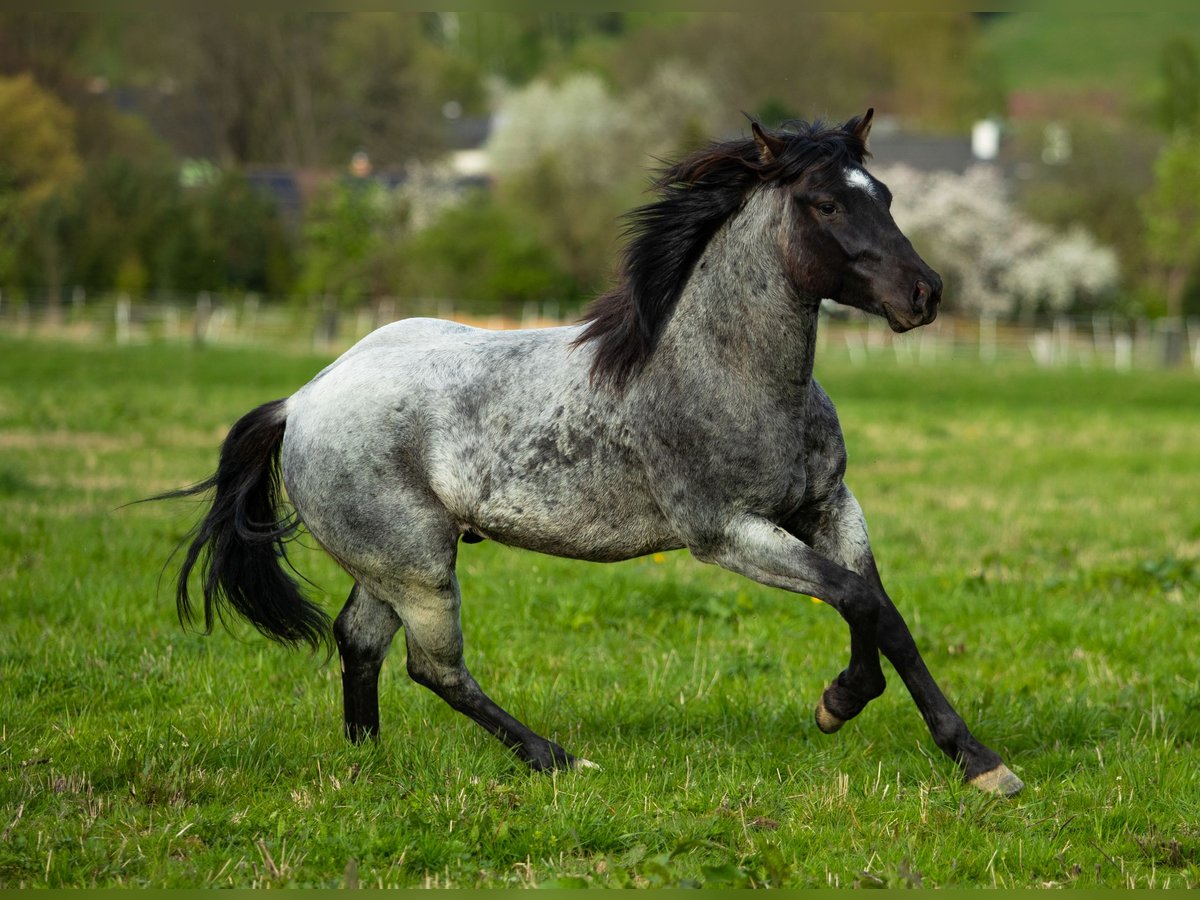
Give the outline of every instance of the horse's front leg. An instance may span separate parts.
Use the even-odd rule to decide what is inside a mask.
[[[762,583],[817,597],[832,605],[850,625],[851,654],[848,666],[826,689],[816,710],[816,720],[820,730],[831,734],[883,692],[886,683],[881,669],[877,639],[880,603],[876,588],[854,562],[869,550],[860,516],[829,514],[822,515],[819,528],[803,529],[807,544],[788,531],[760,518],[745,518],[736,525],[720,552],[702,557]]]
[[[1024,785],[1003,763],[998,755],[977,740],[943,694],[926,667],[904,621],[882,587],[867,544],[859,564],[863,571],[857,573],[823,556],[789,532],[760,517],[744,516],[732,525],[721,545],[702,557],[765,584],[819,597],[834,607],[850,625],[852,639],[852,661],[847,678],[852,689],[862,683],[871,666],[867,649],[869,637],[861,632],[869,627],[879,646],[901,676],[927,724],[936,744],[960,766],[967,781],[985,791],[1013,795]],[[852,496],[846,490],[842,510],[846,516],[838,530],[845,536],[856,530],[848,527],[854,514],[862,520]],[[855,671],[856,641],[862,669]],[[821,703],[826,704],[832,699],[828,689]]]
[[[801,526],[797,531],[820,552],[857,573],[877,590],[880,606],[876,637],[878,646],[900,675],[928,726],[935,743],[962,767],[966,780],[985,790],[1012,796],[1024,785],[1002,762],[999,756],[976,739],[942,692],[926,666],[903,618],[883,587],[868,539],[865,521],[861,509],[849,489],[843,485],[835,498],[807,528]],[[851,666],[827,688],[817,709],[817,722],[826,733],[835,730],[841,723],[830,719],[849,719],[843,711],[852,710],[856,686],[864,682],[854,678],[854,637],[852,632]],[[849,687],[851,703],[846,703],[844,686]],[[826,727],[822,718],[835,727]]]
[[[882,590],[871,551],[865,521],[858,503],[844,484],[830,502],[818,508],[801,510],[793,520],[783,522],[784,527],[826,558],[866,579],[869,584]],[[869,630],[850,628],[851,651],[849,664],[825,689],[815,711],[816,722],[821,731],[830,734],[840,729],[845,722],[857,716],[868,703],[883,693],[886,683],[880,666],[876,625]]]

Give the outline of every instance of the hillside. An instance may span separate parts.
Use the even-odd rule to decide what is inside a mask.
[[[1162,46],[1171,38],[1184,35],[1200,47],[1200,7],[1186,11],[1160,11],[1133,13],[1082,13],[1020,12],[990,18],[982,28],[982,49],[992,57],[1008,90],[1065,91],[1093,90],[1112,91],[1134,101],[1149,94],[1158,76]]]

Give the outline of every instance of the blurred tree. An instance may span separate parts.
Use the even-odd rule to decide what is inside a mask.
[[[522,210],[520,218],[535,224],[541,244],[554,250],[557,265],[574,279],[576,295],[590,295],[601,288],[614,267],[622,213],[637,203],[648,180],[648,168],[657,168],[659,160],[676,157],[712,135],[715,129],[713,91],[705,78],[673,61],[652,71],[641,85],[618,100],[595,73],[572,74],[556,85],[540,79],[504,99],[499,122],[488,143],[500,203]]]
[[[110,289],[122,282],[126,288],[171,287],[176,260],[170,249],[184,241],[179,234],[187,229],[176,173],[172,165],[153,165],[117,156],[91,164],[63,204],[61,230],[65,252],[64,276],[66,283],[82,285],[95,289]]]
[[[58,316],[63,280],[63,252],[59,227],[66,196],[83,169],[74,146],[73,113],[54,95],[38,86],[29,74],[0,79],[0,284],[28,279],[30,263],[35,258],[40,264],[39,281],[47,287],[51,316]]]
[[[387,292],[386,278],[382,277],[380,264],[385,248],[399,242],[404,234],[407,213],[398,197],[374,179],[345,177],[328,185],[320,197],[308,210],[303,228],[304,250],[296,288],[304,294],[327,297],[337,303],[350,305]]]
[[[1200,271],[1200,135],[1182,131],[1175,135],[1163,149],[1154,166],[1155,185],[1144,201],[1143,210],[1147,244],[1152,260],[1160,267],[1165,283],[1166,311],[1169,316],[1178,317],[1184,313],[1184,299],[1189,280]]]
[[[574,299],[575,282],[557,266],[552,253],[536,236],[537,230],[521,218],[518,210],[498,203],[490,193],[475,191],[460,205],[444,210],[432,225],[413,234],[401,247],[398,271],[403,273],[398,285],[402,292],[415,297],[451,298],[475,311],[518,313],[523,302]]]
[[[31,75],[25,74],[12,78],[0,78],[0,192],[17,194],[21,205],[31,208],[44,200],[60,186],[71,182],[80,174],[81,166],[74,140],[74,113],[50,92],[38,86]]]
[[[295,273],[292,242],[273,200],[261,190],[254,187],[238,171],[221,172],[213,183],[183,192],[183,213],[189,226],[177,232],[186,242],[174,248],[177,258],[174,264],[173,287],[186,290],[235,291],[253,291],[269,295],[285,293],[291,289]]]
[[[1075,311],[1101,308],[1111,303],[1118,278],[1117,256],[1077,225],[1060,232],[1030,219],[1013,205],[1001,175],[994,167],[974,166],[962,175],[949,172],[922,173],[905,165],[876,168],[876,174],[891,186],[896,199],[891,209],[898,225],[910,236],[922,254],[942,275],[946,286],[944,303],[947,309],[1006,317],[1031,317],[1039,313]]]
[[[1160,75],[1158,80],[1155,107],[1155,118],[1165,132],[1172,133],[1180,130],[1200,128],[1200,56],[1193,40],[1181,35],[1173,38],[1164,45],[1160,55]]]
[[[617,12],[547,11],[507,11],[503,12],[463,12],[446,14],[439,21],[439,29],[444,35],[451,20],[452,45],[458,53],[476,62],[480,69],[516,86],[524,85],[540,75],[546,75],[566,62],[580,44],[597,35],[612,38],[625,32],[628,14]]]
[[[1040,127],[1015,132],[1015,156],[1029,160],[1025,177],[1014,182],[1019,206],[1037,220],[1061,229],[1082,223],[1102,242],[1114,248],[1118,255],[1127,296],[1133,297],[1133,289],[1146,269],[1147,257],[1144,224],[1138,203],[1152,185],[1151,168],[1161,140],[1136,124],[1122,120],[1105,122],[1082,119],[1066,123],[1071,139],[1070,165],[1049,165],[1040,161],[1040,149],[1044,138]]]
[[[68,14],[27,10],[0,12],[0,76],[31,73],[39,84],[64,98],[69,98],[82,91],[85,73],[81,71],[80,56],[96,29],[95,14],[77,12]]]
[[[464,105],[477,105],[482,89],[469,71],[429,39],[422,17],[417,14],[375,13],[353,13],[338,22],[331,37],[330,68],[341,95],[354,100],[340,105],[336,123],[339,155],[348,158],[355,149],[364,148],[376,164],[395,165],[436,155],[447,145],[446,122],[441,109],[449,100]]]
[[[723,130],[743,129],[742,110],[772,116],[843,119],[874,105],[880,113],[934,129],[956,127],[972,117],[992,112],[970,87],[968,76],[977,42],[977,22],[969,13],[853,13],[792,10],[765,25],[762,17],[728,12],[695,14],[682,22],[672,18],[669,27],[652,21],[633,31],[625,41],[614,45],[604,73],[625,91],[637,88],[666,60],[676,60],[698,69],[714,87]]]
[[[314,165],[325,160],[330,112],[338,101],[327,73],[327,49],[335,17],[298,11],[275,14],[239,13],[210,9],[167,16],[126,16],[125,42],[126,66],[134,82],[129,85],[141,109],[176,150],[188,156],[215,156],[227,165],[260,162]]]
[[[149,82],[139,94],[149,116],[178,152],[194,157],[215,156],[225,164],[270,163],[308,167],[343,164],[356,149],[365,148],[378,165],[396,165],[438,154],[446,145],[445,103],[455,101],[460,109],[481,110],[484,96],[479,70],[465,56],[447,50],[444,37],[429,23],[439,21],[434,13],[237,13],[209,10],[149,22],[140,16],[131,25],[138,38],[126,37],[140,79]]]

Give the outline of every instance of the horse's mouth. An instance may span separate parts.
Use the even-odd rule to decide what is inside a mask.
[[[912,329],[921,323],[917,321],[907,321],[901,318],[898,313],[892,305],[885,300],[881,305],[889,325],[894,332],[898,333],[902,333]]]
[[[892,330],[897,333],[903,333],[930,322],[936,317],[936,309],[931,310],[929,314],[916,316],[912,318],[902,317],[893,305],[884,300],[881,304],[885,316]]]

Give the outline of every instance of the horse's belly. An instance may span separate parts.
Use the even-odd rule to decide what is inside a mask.
[[[504,544],[560,556],[599,561],[614,561],[679,547],[681,543],[646,492],[621,472],[596,473],[575,479],[568,473],[559,471],[541,473],[543,477],[517,477],[500,483],[489,473],[464,492],[466,502],[452,505],[463,527]]]

